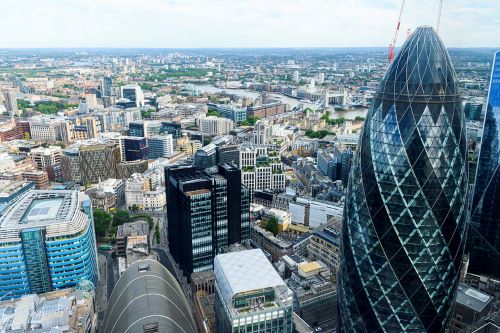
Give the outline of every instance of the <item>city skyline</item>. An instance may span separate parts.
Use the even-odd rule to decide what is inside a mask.
[[[370,1],[366,0],[312,1],[300,0],[275,2],[271,5],[263,0],[253,1],[238,1],[218,0],[210,2],[210,6],[198,0],[180,1],[147,0],[142,2],[109,0],[105,1],[64,0],[56,8],[50,0],[40,1],[24,0],[20,1],[7,1],[2,5],[4,10],[14,14],[5,16],[0,25],[0,31],[12,31],[12,27],[16,27],[15,33],[0,33],[0,48],[58,48],[62,47],[163,48],[203,48],[210,47],[223,48],[286,47],[387,47],[393,35],[401,4],[400,0]],[[452,2],[444,1],[441,23],[441,36],[449,47],[498,47],[498,30],[491,28],[500,26],[500,9],[492,3],[460,0]],[[417,26],[425,24],[435,26],[438,9],[438,0],[424,0],[417,3],[408,0],[403,14],[398,47],[406,40],[407,29],[415,30]],[[30,24],[18,24],[23,21]]]

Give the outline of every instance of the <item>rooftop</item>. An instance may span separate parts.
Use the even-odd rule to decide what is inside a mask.
[[[482,312],[487,305],[493,301],[493,297],[478,290],[467,286],[462,283],[459,287],[457,295],[456,302],[461,304],[478,312]]]
[[[80,210],[81,204],[88,197],[83,193],[77,191],[65,190],[48,190],[42,191],[34,190],[29,192],[13,205],[6,210],[4,214],[0,219],[0,241],[19,241],[20,234],[20,230],[37,227],[45,227],[47,232],[47,237],[53,237],[77,233],[86,227],[88,219],[85,214]]]
[[[216,278],[216,282],[226,304],[233,304],[233,298],[239,294],[244,293],[272,288],[278,291],[283,296],[287,295],[289,290],[285,283],[264,254],[261,249],[250,250],[220,254],[215,257],[214,266],[214,270]]]
[[[93,319],[93,292],[87,292],[70,288],[38,295],[27,295],[13,301],[5,301],[0,303],[0,331],[8,333],[39,332],[69,332],[82,333],[87,331]],[[51,331],[57,327],[61,330]]]

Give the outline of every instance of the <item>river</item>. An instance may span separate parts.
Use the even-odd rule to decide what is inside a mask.
[[[260,94],[259,92],[241,89],[224,89],[216,87],[212,85],[206,84],[197,84],[194,86],[203,93],[219,93],[224,92],[242,97],[257,98]],[[366,117],[368,110],[367,108],[357,108],[355,109],[342,111],[338,110],[330,114],[330,118],[335,119],[342,117],[348,119],[353,119],[358,116]],[[279,96],[279,100],[286,104],[291,108],[298,106],[301,102],[297,99],[292,98],[281,94],[276,93],[272,93],[272,95]]]

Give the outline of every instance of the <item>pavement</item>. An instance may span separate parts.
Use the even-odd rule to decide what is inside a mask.
[[[116,281],[115,276],[114,261],[110,254],[106,251],[98,251],[98,259],[99,281],[99,285],[97,289],[96,296],[96,305],[98,316],[98,326],[102,325],[107,307],[108,305],[108,301],[110,297]]]

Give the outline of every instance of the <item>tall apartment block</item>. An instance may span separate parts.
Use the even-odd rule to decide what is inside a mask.
[[[241,172],[236,166],[227,165],[219,165],[219,172],[215,174],[209,174],[190,166],[169,166],[165,168],[165,182],[167,189],[167,203],[169,246],[174,258],[188,275],[194,272],[209,270],[213,269],[213,258],[222,248],[234,243],[249,239],[249,190],[241,184]]]
[[[260,249],[256,249],[216,255],[214,263],[215,283],[215,308],[217,333],[227,333],[250,332],[257,333],[271,332],[292,333],[293,294],[286,284]]]
[[[0,297],[18,297],[26,294],[41,293],[77,286],[83,280],[89,280],[96,286],[98,281],[97,260],[97,253],[93,221],[91,201],[84,193],[76,191],[44,191],[32,190],[5,211],[0,220]]]
[[[283,171],[283,166],[278,152],[269,148],[265,145],[242,144],[240,148],[239,161],[242,172],[242,183],[252,191],[269,189],[272,190],[284,190],[285,186],[285,175]]]

